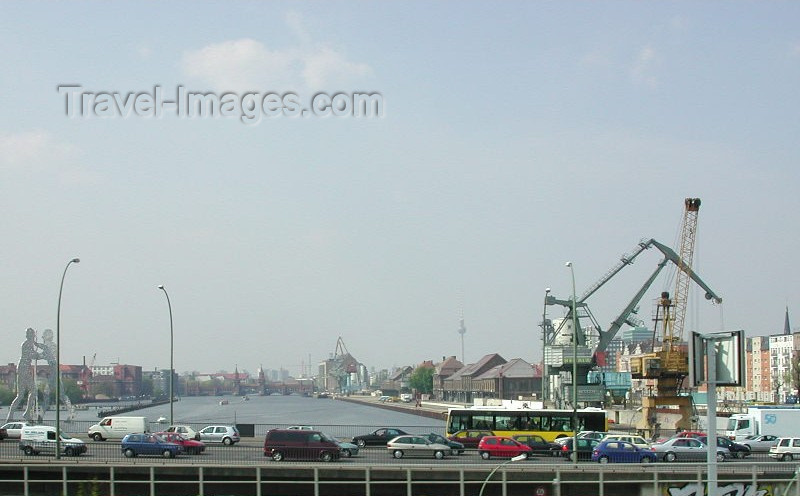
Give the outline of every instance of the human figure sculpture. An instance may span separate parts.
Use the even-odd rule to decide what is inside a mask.
[[[42,411],[45,412],[48,410],[50,402],[50,391],[58,389],[56,381],[60,379],[61,374],[56,357],[57,349],[56,344],[53,340],[53,332],[50,328],[43,331],[43,341],[40,346],[41,350],[41,358],[47,361],[51,372],[45,387]],[[72,413],[72,405],[63,387],[60,389],[61,403],[64,404],[68,412]]]
[[[16,389],[17,393],[9,408],[8,415],[6,421],[11,421],[14,413],[22,400],[25,399],[26,403],[23,415],[23,420],[31,421],[34,404],[33,398],[36,393],[36,384],[32,364],[41,357],[36,348],[41,346],[35,340],[35,330],[29,327],[26,331],[26,337],[21,346],[21,353],[16,372]]]

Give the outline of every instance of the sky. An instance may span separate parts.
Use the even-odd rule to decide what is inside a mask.
[[[171,299],[176,371],[284,369],[297,376],[333,354],[340,336],[351,354],[369,368],[390,368],[461,355],[460,316],[466,321],[465,361],[474,362],[487,353],[540,361],[544,289],[565,300],[572,293],[571,260],[579,295],[644,238],[677,245],[685,197],[702,198],[693,267],[724,301],[715,306],[691,292],[685,332],[744,329],[749,336],[782,332],[785,312],[800,325],[799,215],[800,4],[793,2],[329,2],[3,2],[0,6],[0,279],[1,363],[16,362],[26,329],[56,328],[61,278],[67,265],[60,312],[61,363],[136,364],[147,370],[169,367],[170,318],[162,283]],[[380,96],[380,115],[245,115],[189,116],[170,109],[153,116],[144,97],[138,114],[125,105],[127,95],[155,94],[157,87],[169,101],[182,89],[212,95],[293,95],[308,110],[315,94]],[[600,326],[607,328],[662,258],[650,249],[587,301]],[[658,293],[674,287],[674,270],[666,269],[641,302],[639,314],[649,325]],[[68,110],[69,96],[90,102]],[[564,315],[561,308],[547,307],[548,319]],[[120,109],[101,102],[116,94]]]

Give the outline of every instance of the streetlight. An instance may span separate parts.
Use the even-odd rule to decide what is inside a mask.
[[[572,307],[573,335],[572,339],[573,343],[573,359],[572,382],[573,396],[572,400],[573,412],[573,461],[577,466],[578,456],[578,422],[577,405],[578,401],[577,386],[577,358],[578,336],[578,323],[576,309],[576,295],[574,269],[572,262],[566,262],[566,266],[570,268],[572,279]]]
[[[478,496],[482,496],[487,483],[498,469],[509,463],[513,462],[520,461],[527,459],[527,455],[523,453],[523,454],[518,455],[509,459],[498,465],[490,472],[484,481],[482,485]]]
[[[60,363],[60,309],[64,282],[67,270],[71,264],[80,262],[80,258],[72,258],[66,265],[61,280],[58,299],[57,311],[56,334],[56,368],[55,372],[56,376],[56,428],[56,459],[60,459],[61,451],[60,415],[61,384]]]
[[[169,382],[169,400],[170,410],[169,421],[170,425],[174,425],[173,396],[174,398],[173,389],[173,366],[174,352],[173,347],[174,343],[173,334],[173,321],[170,298],[163,284],[157,288],[163,291],[167,299],[170,321],[170,359]]]
[[[542,331],[542,339],[543,343],[542,354],[541,380],[542,390],[542,398],[543,406],[546,399],[545,368],[546,368],[545,357],[546,338],[547,322],[546,316],[547,300],[549,294],[552,288],[545,288],[545,296],[543,308]]]

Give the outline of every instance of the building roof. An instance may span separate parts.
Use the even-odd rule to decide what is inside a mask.
[[[527,378],[540,377],[540,375],[535,373],[534,367],[526,361],[520,358],[516,358],[507,362],[489,369],[475,378],[476,380],[489,379],[493,379],[502,377],[507,378]]]

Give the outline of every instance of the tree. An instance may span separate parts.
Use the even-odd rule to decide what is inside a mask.
[[[433,379],[434,369],[429,367],[424,367],[420,366],[415,369],[410,376],[409,383],[412,388],[417,390],[418,393],[425,394],[431,394],[433,391]]]

